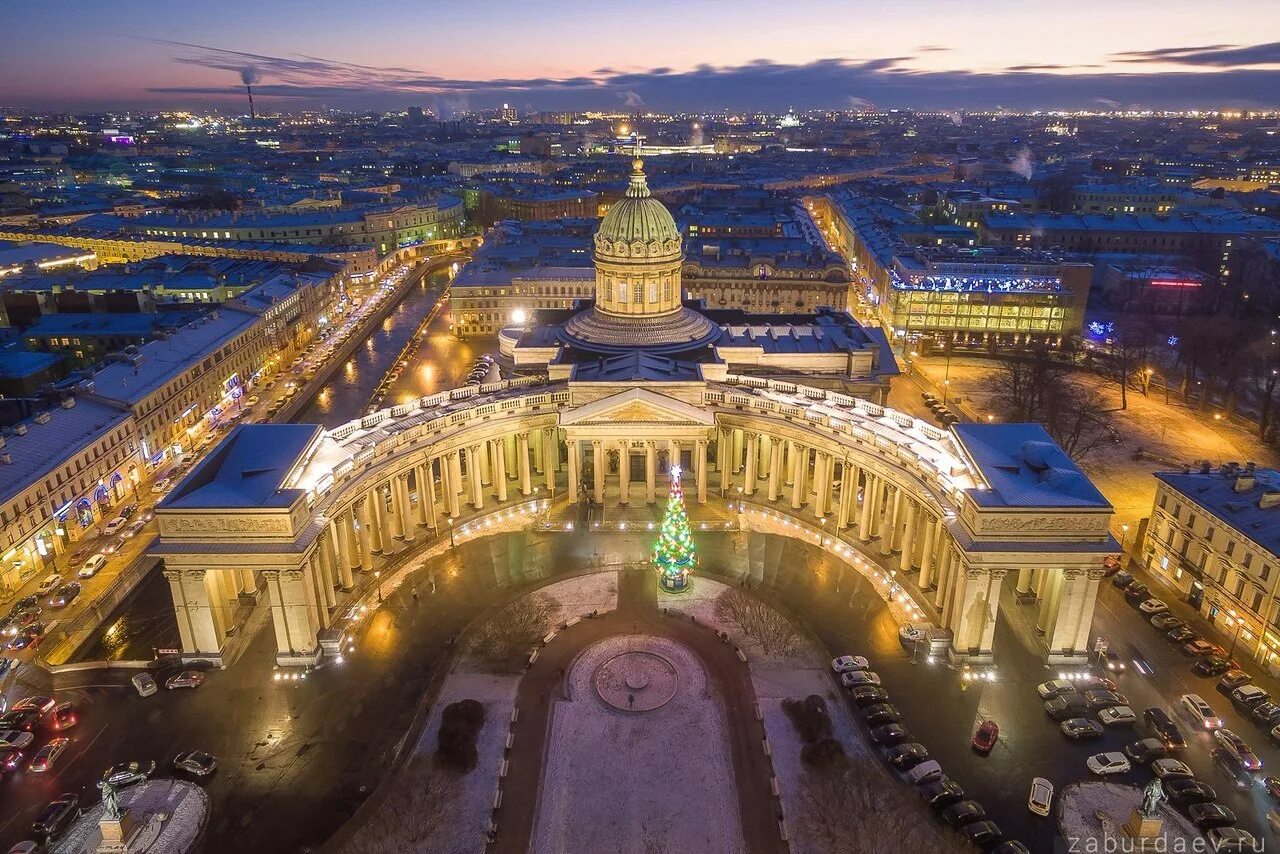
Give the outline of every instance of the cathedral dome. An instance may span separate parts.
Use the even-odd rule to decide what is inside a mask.
[[[624,198],[613,204],[601,222],[594,238],[597,258],[608,260],[641,261],[663,259],[679,253],[681,249],[681,237],[675,222],[665,205],[651,196],[643,170],[643,161],[637,157],[633,161],[630,183]]]

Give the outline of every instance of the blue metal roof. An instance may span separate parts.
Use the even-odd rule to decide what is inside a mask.
[[[984,507],[1069,507],[1109,509],[1111,505],[1066,453],[1055,443],[1043,427],[1037,424],[966,424],[954,424],[952,429],[963,451],[990,489],[970,491],[976,503]]]

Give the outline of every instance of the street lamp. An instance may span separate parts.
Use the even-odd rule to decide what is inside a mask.
[[[382,591],[381,589],[380,578],[381,574],[380,570],[375,570],[374,574],[377,585],[377,589],[378,601],[380,605],[383,603]]]
[[[450,544],[451,548],[455,548],[454,531],[454,518],[450,516],[447,518],[449,529]]]

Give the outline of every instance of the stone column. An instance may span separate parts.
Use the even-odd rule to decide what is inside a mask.
[[[433,461],[428,460],[425,464],[421,465],[418,470],[420,480],[419,495],[419,502],[422,506],[424,525],[429,525],[433,532],[438,530],[439,509],[437,503]]]
[[[371,571],[373,567],[373,548],[374,528],[371,492],[366,492],[360,501],[358,515],[360,529],[359,536],[361,569],[366,572]]]
[[[726,497],[730,486],[731,476],[730,470],[728,433],[722,430],[719,433],[717,450],[718,454],[717,467],[720,477],[720,492],[722,498]]]
[[[796,445],[792,440],[785,440],[784,451],[783,471],[786,477],[785,485],[790,486],[794,484]]]
[[[731,467],[732,474],[738,474],[742,469],[743,457],[744,433],[741,429],[735,428],[731,430],[731,444],[732,448]]]
[[[314,555],[303,562],[303,569],[308,586],[308,604],[314,626],[319,630],[327,628],[329,619],[326,600],[323,590],[322,576],[318,566],[318,559]]]
[[[855,502],[854,497],[856,493],[857,486],[855,469],[847,459],[842,465],[838,515],[837,520],[837,533],[849,527]]]
[[[1031,567],[1025,566],[1019,570],[1015,587],[1015,591],[1020,594],[1024,594],[1030,592],[1031,588]]]
[[[406,506],[403,500],[401,487],[404,474],[395,474],[388,480],[388,489],[390,501],[390,509],[388,522],[391,538],[404,538],[406,529]]]
[[[204,578],[205,569],[165,569],[164,573],[170,584],[173,603],[184,653],[221,654],[221,640],[214,625],[210,599]]]
[[[754,495],[757,476],[758,450],[759,435],[753,431],[746,435],[744,486],[744,495]]]
[[[1099,587],[1104,574],[1103,569],[1087,569],[1074,649],[1078,653],[1087,653],[1091,650],[1090,641],[1092,619],[1094,614]]]
[[[531,445],[533,473],[539,476],[545,474],[546,462],[546,428],[539,428],[525,434]]]
[[[570,502],[576,502],[578,498],[579,480],[579,456],[580,452],[579,443],[576,438],[570,438],[567,444],[568,453],[567,457],[568,497]]]
[[[653,504],[656,500],[656,449],[654,441],[645,441],[646,465],[646,503]],[[722,485],[728,476],[727,468],[722,468]]]
[[[889,485],[885,501],[884,516],[880,530],[880,537],[879,552],[881,556],[891,556],[895,525],[895,509],[897,500],[902,491],[895,486]]]
[[[937,569],[936,585],[932,601],[935,607],[941,609],[945,600],[946,592],[952,582],[952,569],[955,560],[953,548],[945,542],[942,546]]]
[[[383,485],[374,488],[374,510],[378,520],[377,530],[381,533],[381,551],[385,556],[397,552],[392,524],[392,514],[388,507],[388,498],[395,493],[388,482],[387,487],[387,492],[384,496]]]
[[[924,539],[921,550],[919,584],[921,588],[928,588],[932,583],[936,554],[943,540],[940,519],[936,520],[930,515],[925,515]]]
[[[998,613],[1000,594],[1003,579],[1007,573],[1005,570],[992,570],[988,573],[989,583],[985,596],[984,624],[982,629],[979,647],[981,653],[987,655],[992,652],[995,628]]]
[[[619,504],[624,506],[629,503],[630,478],[630,440],[623,440],[618,443],[619,465]]]
[[[767,497],[770,502],[776,502],[779,496],[779,480],[782,455],[779,450],[780,440],[771,436],[768,440],[770,446],[768,476]]]
[[[528,497],[533,492],[529,457],[530,451],[530,437],[528,432],[523,432],[517,435],[517,454],[518,472],[521,494]]]
[[[355,533],[353,525],[353,508],[349,508],[339,513],[330,523],[336,533],[336,541],[338,545],[338,563],[340,571],[344,568],[349,571],[359,565],[359,557],[356,553],[354,539]],[[349,585],[344,581],[344,587]]]
[[[828,507],[828,495],[830,487],[827,464],[829,457],[825,452],[815,452],[815,471],[814,475],[815,487],[815,504],[814,511],[816,516],[820,521],[825,519]]]
[[[906,573],[912,569],[915,541],[915,530],[919,522],[918,517],[919,507],[917,502],[908,499],[906,515],[906,523],[902,541],[902,547],[898,567],[900,572]],[[922,589],[927,587],[926,581],[922,573],[920,580],[920,585]],[[927,538],[923,550],[928,551],[930,545]]]
[[[336,605],[336,595],[333,590],[340,584],[345,588],[344,573],[351,573],[349,568],[344,569],[344,565],[339,562],[336,548],[335,529],[331,523],[328,527],[322,549],[323,564],[333,604]]]
[[[494,483],[497,501],[501,503],[507,500],[507,484],[505,443],[504,439],[489,442],[494,451]]]
[[[405,543],[410,543],[415,540],[417,523],[416,516],[419,511],[415,510],[409,491],[409,473],[406,472],[396,477],[395,484],[398,492],[401,511],[400,517],[403,530],[403,538]],[[421,504],[421,497],[418,503]]]
[[[874,491],[877,487],[877,477],[867,471],[858,530],[858,540],[863,543],[869,542],[872,534],[872,515],[874,507]]]
[[[546,480],[545,485],[549,493],[553,493],[556,483],[556,475],[559,465],[559,442],[554,429],[545,431],[543,442],[544,449],[543,460],[543,470]]]
[[[1085,608],[1089,583],[1084,570],[1074,568],[1064,569],[1062,575],[1063,579],[1055,610],[1057,614],[1047,635],[1050,652],[1069,653],[1080,651],[1075,646],[1076,640],[1080,633],[1080,624]]]
[[[316,635],[318,628],[311,615],[315,613],[314,588],[309,582],[303,569],[280,570],[264,570],[277,644],[277,660],[283,663],[292,657],[312,654],[316,647]]]
[[[591,440],[593,456],[594,473],[593,482],[593,499],[598,505],[603,503],[605,483],[605,474],[604,451],[602,441],[598,439]]]
[[[704,439],[698,439],[695,444],[696,448],[697,472],[696,470],[698,492],[697,497],[698,503],[703,504],[707,503],[707,470],[708,466],[707,455],[708,440]]]
[[[1040,612],[1037,622],[1037,628],[1048,640],[1052,637],[1054,624],[1057,618],[1063,579],[1063,570],[1046,570],[1045,579],[1044,597],[1041,601]]]
[[[482,456],[480,445],[473,445],[466,448],[467,460],[468,478],[470,485],[470,497],[472,506],[477,510],[483,509],[484,503],[484,492],[482,482],[482,474],[480,460]]]
[[[461,462],[459,451],[455,450],[447,454],[448,513],[451,518],[456,518],[460,516],[460,493],[462,489]]]
[[[479,467],[479,477],[478,481],[481,486],[492,485],[493,481],[493,475],[491,463],[491,452],[486,442],[478,446],[477,454]]]
[[[799,447],[793,444],[792,453],[792,477],[791,481],[792,487],[791,505],[792,509],[800,509],[803,503],[803,495],[804,479],[802,468],[807,464],[801,461],[807,456],[807,449],[802,454]]]
[[[959,639],[959,625],[962,613],[962,605],[965,595],[968,575],[972,570],[958,562],[954,567],[952,573],[952,582],[947,598],[944,603],[945,619],[945,626],[953,631],[953,639]],[[958,642],[953,644],[953,648],[958,650],[962,647]]]

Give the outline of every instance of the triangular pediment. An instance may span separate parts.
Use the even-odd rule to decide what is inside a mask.
[[[562,426],[603,425],[613,425],[633,423],[712,426],[715,420],[710,412],[682,401],[639,388],[632,389],[583,405],[561,417]]]

